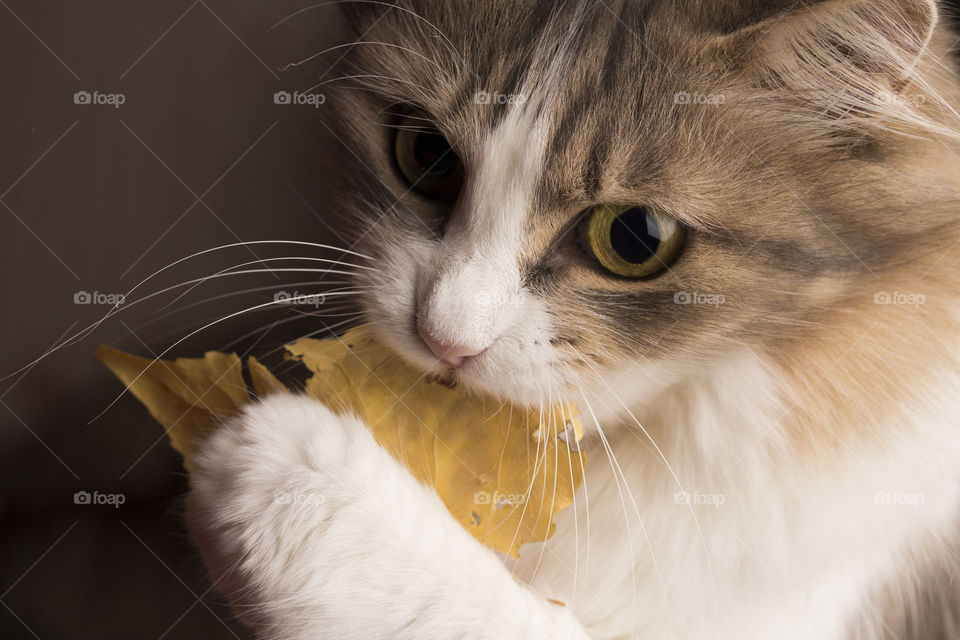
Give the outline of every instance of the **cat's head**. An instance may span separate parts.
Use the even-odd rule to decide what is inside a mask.
[[[365,315],[385,341],[427,373],[454,369],[460,384],[531,404],[614,382],[628,371],[648,380],[651,389],[744,348],[766,352],[866,300],[923,268],[919,260],[956,236],[955,205],[960,190],[947,103],[956,96],[951,71],[941,67],[937,7],[932,0],[830,0],[802,3],[768,0],[421,1],[396,3],[357,2],[347,11],[357,39],[338,70],[345,79],[328,84],[349,190],[343,197],[355,222],[357,249],[374,257],[377,271],[363,274]]]

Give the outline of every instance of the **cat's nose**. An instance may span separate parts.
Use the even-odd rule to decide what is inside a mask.
[[[418,331],[422,339],[434,355],[443,363],[452,368],[460,368],[466,362],[467,358],[478,355],[483,351],[462,345],[446,344],[437,340],[426,330],[418,324]]]

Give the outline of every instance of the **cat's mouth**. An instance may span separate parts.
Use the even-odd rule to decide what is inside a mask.
[[[447,387],[447,388],[454,389],[459,385],[459,379],[455,370],[448,370],[443,372],[434,374],[428,374],[426,380],[431,383],[440,384]]]
[[[419,377],[450,387],[457,387],[480,396],[508,402],[515,406],[529,408],[547,404],[565,391],[564,377],[555,349],[547,348],[549,329],[546,319],[530,313],[525,321],[498,332],[495,337],[484,336],[451,320],[439,325],[422,317],[418,323],[418,305],[410,304],[416,295],[401,295],[402,309],[400,304],[389,304],[393,290],[403,288],[391,282],[391,287],[383,287],[377,295],[371,297],[366,319],[376,337],[399,357],[419,372]],[[424,338],[424,332],[434,341],[433,346]],[[462,331],[450,330],[462,327]]]

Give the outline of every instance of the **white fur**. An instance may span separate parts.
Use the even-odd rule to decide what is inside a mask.
[[[743,353],[694,374],[673,378],[668,390],[631,407],[624,430],[616,431],[610,442],[615,461],[594,448],[585,484],[590,508],[561,513],[557,534],[539,550],[525,553],[514,569],[519,576],[553,598],[570,601],[593,638],[658,637],[693,639],[793,638],[827,640],[845,638],[849,624],[884,580],[893,577],[907,551],[931,532],[947,535],[955,522],[960,491],[960,439],[955,428],[960,380],[952,374],[939,389],[931,389],[924,405],[913,407],[915,433],[893,437],[879,425],[877,443],[851,442],[831,465],[812,464],[803,454],[794,453],[776,417],[779,405],[775,380],[758,357]],[[591,543],[583,542],[589,518]]]
[[[434,493],[418,484],[379,447],[357,419],[336,417],[312,399],[274,396],[221,428],[198,455],[189,504],[190,523],[222,588],[231,595],[241,616],[267,638],[437,638],[537,638],[839,639],[871,588],[896,572],[899,556],[925,532],[944,532],[956,512],[960,447],[950,418],[956,411],[957,380],[931,392],[929,407],[916,407],[917,430],[912,436],[853,450],[832,469],[816,468],[774,453],[786,445],[767,411],[775,409],[770,378],[757,358],[744,353],[730,362],[671,386],[644,414],[671,427],[655,434],[659,452],[625,412],[626,425],[608,434],[616,462],[606,456],[596,434],[588,445],[589,468],[576,508],[562,513],[556,533],[545,545],[527,545],[509,571],[452,519]],[[878,494],[921,495],[924,504],[877,504]],[[723,432],[723,439],[690,439],[698,429]],[[690,504],[704,496],[723,496],[722,504]],[[548,603],[547,597],[567,603],[565,608]]]
[[[551,351],[540,346],[558,332],[544,303],[523,289],[519,261],[530,220],[530,206],[548,144],[548,113],[541,108],[548,90],[531,88],[524,101],[510,107],[502,122],[489,135],[477,159],[478,168],[467,195],[461,199],[446,228],[443,238],[437,242],[413,240],[390,247],[382,269],[360,273],[361,285],[373,293],[363,301],[378,337],[425,371],[441,372],[436,358],[415,333],[413,319],[441,344],[465,346],[484,353],[469,359],[461,369],[461,381],[467,386],[533,406],[545,400],[566,382],[557,374],[562,368]],[[553,66],[548,74],[559,73]]]
[[[418,318],[422,326],[442,343],[470,346],[479,352],[491,346],[498,337],[517,322],[523,304],[522,277],[517,259],[525,236],[526,208],[539,178],[545,140],[529,109],[512,109],[497,131],[489,137],[481,154],[475,183],[460,212],[450,221],[432,266],[421,269],[419,276],[422,287]]]
[[[220,586],[232,598],[237,614],[266,638],[288,640],[342,639],[427,640],[448,638],[521,640],[554,639],[586,640],[586,636],[569,610],[555,605],[516,582],[491,551],[483,547],[450,517],[439,497],[418,483],[375,443],[367,428],[354,418],[336,416],[320,404],[303,396],[274,396],[226,424],[206,443],[197,459],[188,506],[189,523]]]

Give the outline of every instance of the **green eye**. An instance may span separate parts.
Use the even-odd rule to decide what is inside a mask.
[[[425,196],[437,199],[454,199],[458,195],[463,183],[463,169],[459,158],[445,137],[431,124],[422,117],[403,116],[398,124],[395,141],[395,157],[397,168],[412,189]]]
[[[652,277],[667,269],[680,254],[685,244],[685,229],[679,222],[649,207],[641,206],[614,206],[601,205],[591,208],[580,227],[580,236],[583,247],[600,265],[613,274],[621,277],[638,279]]]

